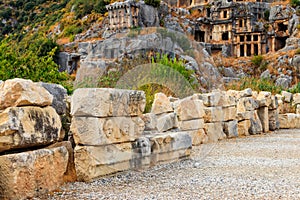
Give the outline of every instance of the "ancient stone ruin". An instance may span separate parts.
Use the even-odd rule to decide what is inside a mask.
[[[127,170],[139,170],[159,164],[173,162],[190,156],[192,145],[218,142],[219,140],[265,133],[281,128],[300,128],[300,94],[292,94],[286,91],[281,94],[273,95],[269,92],[258,92],[248,89],[241,91],[231,90],[227,91],[215,90],[210,93],[196,94],[180,99],[172,97],[168,97],[162,93],[156,94],[150,113],[144,113],[146,99],[143,91],[127,90],[104,88],[87,88],[77,89],[69,100],[65,90],[60,85],[41,83],[34,83],[30,80],[14,79],[0,83],[0,199],[22,199],[31,198],[57,189],[67,181],[91,181],[103,176]]]

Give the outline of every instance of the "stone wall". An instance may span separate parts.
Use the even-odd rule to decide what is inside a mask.
[[[26,199],[57,189],[66,181],[72,181],[76,180],[74,167],[71,162],[73,151],[70,142],[61,142],[64,137],[61,120],[55,109],[51,106],[54,99],[52,95],[42,86],[29,80],[17,79],[8,80],[0,84],[0,199]],[[56,108],[60,108],[59,104],[57,101]]]
[[[144,113],[146,101],[144,91],[101,88],[84,88],[75,90],[70,100],[70,111],[66,102],[67,96],[65,89],[59,85],[42,83],[34,83],[30,80],[14,79],[0,83],[0,199],[26,199],[55,190],[65,182],[70,181],[91,181],[101,176],[132,169],[143,169],[157,164],[172,162],[190,156],[192,145],[200,145],[204,143],[217,142],[222,139],[240,137],[265,133],[281,128],[300,128],[300,94],[293,94],[283,91],[281,95],[273,95],[269,92],[257,92],[247,89],[240,91],[230,90],[226,91],[215,90],[210,93],[193,95],[182,99],[168,97],[162,93],[156,94],[150,113]],[[66,134],[70,126],[69,138]]]

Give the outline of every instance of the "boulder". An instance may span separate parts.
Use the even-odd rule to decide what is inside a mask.
[[[42,107],[51,105],[53,100],[53,97],[47,90],[40,86],[34,83],[30,80],[15,78],[16,79],[7,80],[3,83],[0,86],[0,110],[4,110],[4,109],[9,107],[30,106],[38,106]]]
[[[65,137],[61,129],[61,122],[59,116],[53,108],[48,106],[44,108],[28,106],[29,107],[12,107],[8,108],[1,113],[0,114],[0,152],[8,150],[24,148],[39,146],[50,144],[61,140]]]
[[[208,137],[208,142],[218,142],[216,141],[224,139],[226,138],[226,134],[223,131],[223,127],[221,122],[218,122],[214,123],[205,123],[204,128],[205,132]]]
[[[300,104],[300,93],[295,93],[297,94],[293,94],[293,96],[292,105],[296,105]]]
[[[93,145],[97,146],[118,143],[133,141],[143,133],[145,127],[145,123],[141,118],[137,117],[116,117],[102,118],[80,117],[73,117],[70,129],[72,133],[74,138],[75,144],[86,145]]]
[[[56,111],[59,115],[62,115],[66,113],[66,103],[67,95],[68,97],[67,91],[65,88],[58,84],[54,84],[41,82],[41,83],[38,84],[40,85],[48,91],[53,97],[52,106]]]
[[[204,111],[204,106],[202,100],[200,100],[182,99],[179,104],[176,106],[175,111],[177,114],[179,120],[189,120],[203,118],[205,114]]]
[[[127,90],[107,88],[81,88],[74,91],[71,100],[71,113],[73,116],[88,117],[108,117],[112,116],[116,117],[123,116],[141,116],[145,108],[146,101],[145,100],[145,93],[142,91]]]
[[[158,114],[166,113],[171,112],[173,112],[173,107],[172,109],[171,103],[169,99],[165,94],[161,93],[156,93],[155,96],[154,101],[151,108],[151,113]]]
[[[4,199],[17,199],[15,200],[32,198],[36,196],[44,194],[58,189],[64,182],[63,178],[65,173],[67,169],[68,161],[69,156],[68,151],[65,147],[61,146],[56,148],[35,150],[21,153],[9,154],[0,156],[0,196]]]

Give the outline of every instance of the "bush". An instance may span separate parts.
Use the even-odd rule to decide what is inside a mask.
[[[150,5],[154,7],[159,7],[160,6],[160,2],[162,1],[158,0],[145,0],[145,3],[148,5]]]
[[[292,7],[296,7],[300,5],[300,0],[290,0],[290,4]]]

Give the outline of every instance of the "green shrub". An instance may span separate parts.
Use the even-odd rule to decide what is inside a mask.
[[[295,93],[300,93],[300,83],[297,83],[293,88],[289,89],[288,88],[288,92]]]
[[[282,90],[282,88],[278,86],[276,86],[274,82],[270,80],[266,79],[261,79],[250,77],[252,78],[244,78],[238,81],[233,82],[225,87],[228,91],[229,89],[238,90],[243,90],[247,88],[250,88],[255,91],[268,91],[272,93],[273,94],[279,94]]]
[[[161,0],[145,0],[145,3],[154,7],[159,7],[160,5]]]
[[[290,4],[292,7],[296,7],[300,5],[300,0],[290,0]]]

